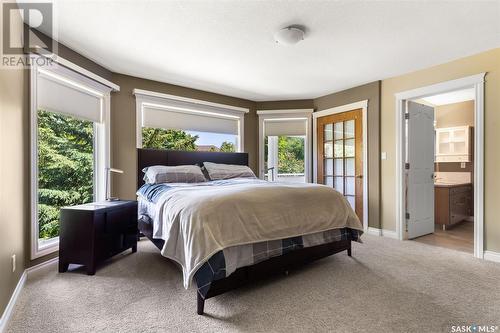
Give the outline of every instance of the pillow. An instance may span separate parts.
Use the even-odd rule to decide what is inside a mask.
[[[221,164],[208,162],[204,162],[203,164],[211,180],[216,180],[236,178],[240,177],[247,178],[256,178],[256,177],[252,170],[248,166],[240,165]]]
[[[149,184],[168,183],[192,183],[205,182],[206,180],[199,166],[195,165],[166,166],[159,165],[147,167],[142,170],[145,174],[144,181]]]

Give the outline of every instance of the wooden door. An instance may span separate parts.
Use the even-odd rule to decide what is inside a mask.
[[[351,111],[317,118],[317,143],[318,159],[317,182],[334,188],[345,196],[361,221],[363,221],[363,166],[362,109]]]

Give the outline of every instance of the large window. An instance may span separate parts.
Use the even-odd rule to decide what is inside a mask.
[[[87,77],[60,65],[47,68],[33,65],[31,77],[31,156],[32,240],[32,259],[58,250],[60,208],[105,199],[105,169],[108,165],[108,145],[109,93],[111,89]]]
[[[311,180],[309,162],[310,164],[310,148],[311,140],[310,121],[312,110],[308,109],[301,109],[297,110],[266,110],[258,111],[259,121],[259,144],[260,166],[260,177],[266,180],[276,182],[307,182]]]
[[[148,148],[177,150],[190,151],[235,152],[238,144],[238,136],[236,135],[215,133],[191,131],[174,129],[164,129],[160,128],[142,127],[142,148]]]
[[[94,154],[95,138],[93,122],[39,109],[37,113],[38,131],[38,232],[40,241],[45,242],[59,236],[59,215],[61,207],[91,202],[94,198],[94,177],[95,171]]]
[[[137,148],[149,148],[190,151],[227,152],[243,151],[243,128],[244,114],[249,111],[247,109],[212,103],[136,89],[134,93],[136,97],[137,115]]]
[[[280,182],[306,182],[305,173],[305,136],[288,136],[282,135],[280,136],[265,136],[265,142],[264,167],[267,172],[265,173],[264,178],[266,180]]]

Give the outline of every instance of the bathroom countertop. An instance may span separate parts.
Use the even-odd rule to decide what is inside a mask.
[[[444,183],[436,182],[434,183],[435,187],[439,187],[450,188],[464,186],[472,185],[473,184],[469,182],[465,183]]]

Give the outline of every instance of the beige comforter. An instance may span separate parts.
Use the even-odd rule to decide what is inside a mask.
[[[176,261],[182,266],[184,278],[184,287],[188,287],[196,270],[214,254],[227,247],[271,240],[281,239],[346,227],[363,231],[362,225],[347,201],[340,193],[326,186],[313,184],[271,183],[254,179],[233,179],[235,180],[195,184],[174,185],[162,194],[155,206],[154,237],[166,240],[161,254]]]

